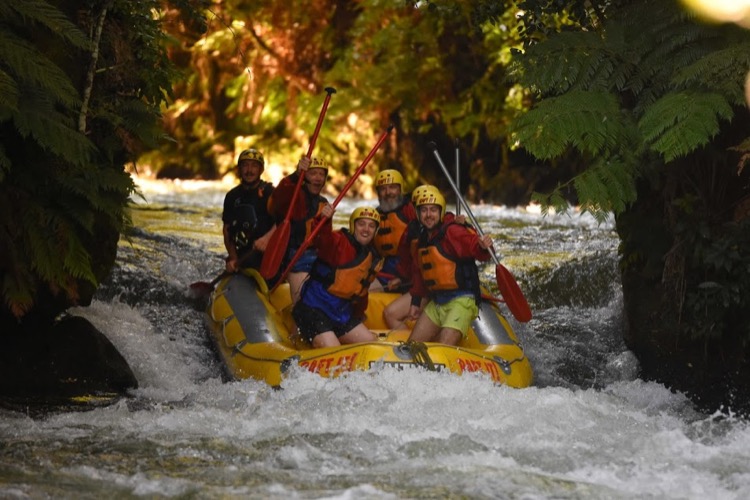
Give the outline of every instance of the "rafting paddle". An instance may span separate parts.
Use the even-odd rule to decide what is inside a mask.
[[[305,175],[301,173],[300,174],[284,220],[279,224],[270,239],[263,257],[259,271],[261,275],[264,279],[269,280],[274,277],[280,266],[286,252],[291,232],[291,218],[295,204],[298,198],[301,187],[304,181]],[[310,158],[312,154],[320,129],[332,95],[336,90],[332,87],[326,87],[325,90],[327,94],[320,112],[316,126],[310,142],[306,156]]]
[[[224,271],[218,275],[210,282],[198,281],[200,282],[195,282],[189,285],[189,297],[197,299],[207,296],[211,293],[218,282],[225,277],[233,273],[226,271]],[[259,250],[254,249],[244,254],[237,262],[237,267],[239,268],[248,261]]]
[[[455,140],[455,176],[456,188],[459,193],[460,191],[460,158],[459,141],[457,137]],[[456,204],[456,216],[460,215],[460,204]]]
[[[360,166],[356,170],[332,204],[334,210],[351,186],[359,176],[392,130],[394,126],[391,124],[381,135],[377,142]],[[310,245],[326,221],[324,217],[316,225],[309,236],[305,239],[300,247],[296,252],[280,276],[276,283],[269,291],[269,295],[272,294],[279,285],[286,277],[294,265],[304,252]]]
[[[519,322],[527,322],[531,320],[532,314],[527,301],[516,281],[510,272],[499,261],[493,247],[489,248],[492,258],[496,265],[496,277],[498,288],[510,311]],[[467,203],[462,196],[441,158],[436,145],[433,141],[429,143],[438,162],[451,186],[455,193],[457,200],[462,206],[468,215],[480,237],[484,235],[477,221]]]

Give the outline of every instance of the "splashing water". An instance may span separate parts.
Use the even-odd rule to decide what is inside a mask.
[[[302,370],[293,370],[279,391],[252,380],[222,384],[201,318],[185,294],[189,282],[208,279],[221,268],[219,217],[222,185],[213,185],[172,196],[160,183],[159,201],[166,212],[181,211],[169,232],[156,234],[151,209],[141,212],[138,232],[122,245],[115,271],[90,308],[73,309],[103,331],[129,362],[141,385],[130,397],[108,407],[32,418],[21,412],[0,411],[0,498],[131,498],[481,498],[695,498],[740,499],[750,497],[750,428],[729,412],[701,415],[684,396],[638,378],[638,363],[622,343],[622,300],[617,283],[601,277],[616,276],[616,241],[609,226],[599,227],[584,218],[545,219],[519,210],[481,206],[475,212],[489,234],[506,234],[499,247],[532,301],[535,317],[526,325],[514,324],[535,369],[536,387],[518,390],[497,386],[478,374],[462,376],[416,370],[401,372],[385,367],[373,372],[357,372],[327,380]],[[595,292],[583,300],[576,299],[587,286]],[[576,287],[567,288],[564,283],[575,273]],[[345,202],[337,213],[346,214],[353,203]],[[533,288],[559,285],[554,293]]]

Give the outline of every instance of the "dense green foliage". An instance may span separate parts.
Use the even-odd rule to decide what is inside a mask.
[[[250,144],[262,149],[271,162],[292,166],[305,150],[327,85],[337,88],[317,145],[317,153],[332,160],[336,168],[334,183],[357,167],[387,124],[393,123],[397,128],[367,170],[371,174],[385,166],[401,168],[411,186],[422,181],[442,182],[442,177],[425,143],[434,139],[448,154],[456,138],[461,140],[465,168],[462,183],[473,198],[492,198],[510,203],[527,203],[531,191],[549,172],[529,167],[533,163],[523,151],[513,151],[506,139],[508,124],[522,106],[522,94],[505,79],[511,47],[522,46],[516,30],[515,11],[495,2],[419,2],[363,0],[355,2],[340,0],[296,0],[285,2],[228,0],[209,7],[207,33],[179,31],[169,54],[186,75],[175,87],[175,100],[165,113],[166,129],[175,140],[142,158],[162,175],[215,177],[226,173],[235,163],[237,152]],[[526,162],[523,174],[511,168],[515,161]]]
[[[512,73],[533,95],[535,106],[513,123],[512,133],[519,145],[543,160],[568,156],[586,167],[579,174],[550,193],[534,195],[543,205],[565,211],[567,194],[574,191],[583,209],[604,220],[610,213],[621,214],[618,227],[622,241],[623,265],[626,273],[637,272],[645,287],[663,287],[665,303],[653,307],[674,308],[682,330],[692,337],[706,340],[717,337],[750,339],[750,255],[747,244],[747,214],[737,209],[748,201],[748,172],[743,167],[746,158],[749,116],[742,87],[750,64],[750,33],[734,25],[703,25],[672,2],[625,1],[588,4],[599,9],[580,10],[565,30],[557,31],[544,21],[554,20],[555,7],[548,2],[529,0],[525,3],[545,7],[528,16],[535,36],[516,57]],[[579,2],[560,2],[568,7]]]
[[[534,91],[540,100],[534,108],[515,122],[512,132],[520,144],[539,158],[554,158],[573,147],[599,174],[585,172],[573,181],[583,207],[600,218],[610,211],[620,212],[635,199],[635,179],[664,164],[686,156],[708,143],[734,116],[734,108],[744,106],[742,87],[750,59],[750,38],[740,28],[699,25],[669,2],[647,6],[645,2],[633,2],[613,12],[599,30],[560,33],[530,47],[518,60],[515,70],[520,82]],[[548,202],[553,198],[538,196],[539,201]]]
[[[73,303],[90,300],[91,291],[110,269],[116,253],[116,242],[126,220],[126,204],[135,187],[124,170],[125,163],[135,158],[145,144],[153,147],[161,133],[156,119],[170,85],[169,63],[159,41],[162,37],[158,22],[153,16],[154,1],[63,1],[28,0],[0,3],[0,286],[5,315],[21,317],[33,309],[51,316]]]

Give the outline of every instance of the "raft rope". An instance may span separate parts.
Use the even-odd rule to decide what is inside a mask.
[[[415,363],[416,364],[430,371],[437,371],[437,369],[429,354],[427,346],[422,342],[413,341],[409,340],[401,343],[405,351],[408,351]]]

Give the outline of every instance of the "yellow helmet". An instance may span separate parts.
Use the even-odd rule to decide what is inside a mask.
[[[377,176],[375,180],[375,187],[387,185],[396,184],[400,185],[403,191],[404,184],[404,180],[402,174],[396,170],[391,169],[387,169],[380,172]]]
[[[444,196],[440,192],[436,186],[427,185],[421,193],[417,195],[414,204],[418,210],[420,206],[427,205],[440,205],[440,220],[442,223],[445,213],[446,204]]]
[[[364,206],[355,209],[352,213],[350,217],[349,223],[349,227],[350,233],[354,234],[354,228],[356,220],[365,218],[366,219],[373,220],[378,227],[380,223],[380,216],[377,210],[373,208]]]
[[[415,204],[418,197],[424,193],[425,193],[427,189],[434,186],[429,185],[427,184],[423,184],[425,185],[421,185],[414,189],[412,193],[411,198],[412,204]]]
[[[262,153],[256,149],[250,148],[251,149],[246,149],[241,152],[238,158],[237,164],[239,165],[242,161],[247,160],[253,160],[258,161],[264,168],[264,157]]]
[[[319,168],[325,170],[327,174],[330,167],[329,163],[323,159],[315,157],[312,157],[311,160],[312,160],[309,169]]]

